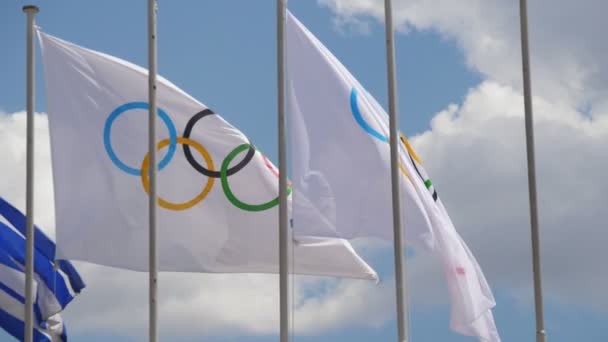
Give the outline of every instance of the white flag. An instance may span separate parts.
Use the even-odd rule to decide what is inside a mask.
[[[373,117],[372,112],[384,112],[381,107],[365,90],[340,62],[294,17],[289,13],[287,17],[287,50],[289,109],[289,122],[292,140],[291,149],[291,159],[293,167],[294,207],[293,218],[296,232],[305,232],[326,235],[328,231],[337,236],[348,238],[372,236],[388,239],[393,237],[390,168],[390,157],[388,145],[388,120]],[[408,182],[403,182],[401,188],[403,196],[403,217],[409,228],[407,234],[410,241],[432,247],[432,233],[429,228],[429,219],[416,188]]]
[[[335,236],[348,238],[365,237],[378,237],[392,240],[392,203],[391,199],[389,131],[388,116],[378,103],[316,37],[289,12],[287,18],[287,48],[289,104],[289,122],[292,139],[291,154],[293,169],[294,203],[293,221],[295,233]],[[403,217],[407,241],[423,246],[437,254],[443,263],[452,305],[451,328],[462,334],[478,336],[482,341],[500,341],[490,309],[495,306],[494,298],[477,262],[455,229],[419,159],[403,135],[400,135],[400,184]]]
[[[147,144],[148,82],[147,70],[115,57],[78,46],[39,31],[45,74],[54,180],[58,258],[80,260],[105,265],[144,271],[148,266],[148,151]],[[217,114],[165,79],[159,77],[157,85],[158,123],[158,181],[159,209],[157,213],[159,266],[160,271],[278,273],[278,182],[274,166],[251,143],[247,137]],[[353,250],[346,240],[305,237],[294,243],[294,273],[376,279],[376,274]]]

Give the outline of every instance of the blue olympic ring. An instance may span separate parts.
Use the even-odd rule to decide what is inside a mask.
[[[112,147],[110,139],[110,134],[112,126],[117,117],[128,110],[137,109],[149,109],[148,103],[144,102],[131,102],[120,106],[113,111],[109,116],[106,121],[104,129],[104,146],[111,160],[118,168],[127,173],[137,176],[141,176],[141,169],[133,168],[127,165],[120,160],[115,153]],[[168,127],[170,144],[166,155],[160,162],[158,166],[161,171],[171,160],[175,152],[177,144],[177,132],[173,123],[165,111],[158,107],[157,111],[159,116]]]
[[[350,99],[351,111],[354,117],[357,122],[367,133],[383,142],[388,143],[389,141],[388,137],[379,132],[369,125],[363,118],[359,109],[358,104],[358,97],[356,89],[352,87]]]

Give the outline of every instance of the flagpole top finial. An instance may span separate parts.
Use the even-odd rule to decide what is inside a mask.
[[[33,5],[26,5],[22,7],[23,12],[28,13],[37,13],[39,12],[39,8],[37,6]]]

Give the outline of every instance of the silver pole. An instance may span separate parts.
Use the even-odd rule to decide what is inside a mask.
[[[149,206],[149,342],[155,342],[158,340],[157,317],[157,303],[158,273],[157,266],[158,262],[157,245],[156,206],[157,199],[156,182],[156,173],[157,169],[156,154],[156,114],[157,110],[156,99],[157,50],[156,45],[156,0],[148,0],[148,52],[149,68],[148,83],[149,105],[149,143],[148,147],[149,151]]]
[[[537,198],[535,162],[535,156],[532,99],[530,73],[527,8],[527,0],[520,0],[520,12],[522,59],[524,94],[525,120],[527,157],[530,210],[532,249],[534,284],[536,323],[536,342],[545,342],[546,338],[544,324],[540,256],[539,228]]]
[[[398,167],[399,163],[398,130],[398,118],[397,111],[398,101],[396,91],[397,87],[396,80],[396,69],[394,45],[394,36],[392,10],[392,4],[391,0],[385,0],[385,17],[387,69],[389,110],[391,173],[393,216],[394,244],[394,255],[397,309],[398,336],[400,342],[407,342],[408,338],[408,323],[407,312],[405,307],[406,293],[406,262],[403,250],[403,241],[401,219],[400,190]]]
[[[280,304],[280,342],[289,342],[289,309],[288,246],[289,242],[288,225],[287,194],[286,139],[285,116],[285,78],[284,74],[285,64],[284,35],[285,27],[286,5],[286,0],[277,0],[277,60],[278,124],[279,182],[279,248]]]
[[[27,14],[27,88],[26,102],[27,116],[27,123],[26,134],[27,138],[26,149],[26,273],[26,281],[25,290],[26,294],[25,309],[25,322],[24,341],[29,342],[33,342],[33,309],[34,295],[33,291],[34,267],[34,205],[33,201],[34,193],[34,132],[35,88],[34,84],[35,80],[35,64],[34,60],[35,56],[34,33],[35,15],[39,10],[38,6],[28,5],[22,8],[23,12]]]

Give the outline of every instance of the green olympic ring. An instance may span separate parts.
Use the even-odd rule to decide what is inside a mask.
[[[262,204],[248,204],[238,199],[231,190],[228,181],[228,169],[231,161],[240,153],[249,149],[251,145],[246,143],[238,146],[231,152],[226,157],[222,163],[220,173],[222,188],[228,200],[235,206],[243,210],[255,212],[269,209],[279,204],[279,197]],[[291,186],[288,186],[287,191],[288,196],[292,190]]]

